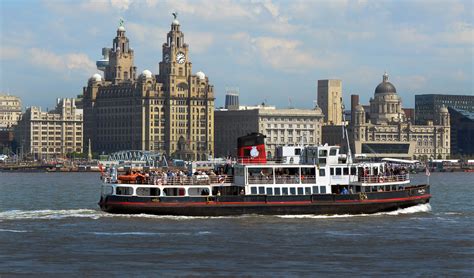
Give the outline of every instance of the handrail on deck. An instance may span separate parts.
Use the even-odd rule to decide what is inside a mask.
[[[359,177],[359,182],[364,183],[380,183],[399,182],[408,181],[409,179],[409,175],[407,174],[404,174],[400,175],[387,175],[389,176],[381,175],[372,175]]]
[[[150,185],[167,186],[184,186],[211,185],[226,184],[233,183],[234,177],[229,175],[218,175],[214,176],[200,175],[194,175],[196,176],[168,177],[151,177],[144,180],[138,184]],[[118,181],[117,184],[137,184],[136,182],[128,182]],[[103,180],[106,183],[112,183],[110,177]]]

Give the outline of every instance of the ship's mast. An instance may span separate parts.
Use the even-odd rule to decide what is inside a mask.
[[[342,114],[342,118],[343,120],[342,125],[343,139],[346,138],[347,148],[347,162],[348,164],[353,162],[352,159],[351,149],[349,139],[348,133],[346,125],[345,112],[344,114],[345,108],[345,107],[342,100],[342,96],[341,98]]]

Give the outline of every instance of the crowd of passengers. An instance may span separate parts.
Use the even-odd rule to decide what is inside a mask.
[[[397,165],[387,164],[384,171],[382,172],[383,171],[378,172],[378,169],[375,168],[373,174],[368,174],[370,173],[370,169],[366,167],[367,168],[364,168],[363,172],[359,172],[359,178],[362,178],[367,179],[372,182],[397,181],[397,178],[405,178],[408,171],[404,166]]]
[[[181,170],[171,170],[163,171],[155,170],[147,171],[149,170],[142,171],[136,170],[133,171],[129,170],[123,175],[118,175],[115,179],[111,169],[105,173],[106,177],[110,177],[112,182],[123,183],[158,185],[175,184],[208,184],[211,182],[216,182],[223,183],[228,177],[221,172],[218,172],[214,170],[200,171],[195,171],[193,174],[191,171]]]

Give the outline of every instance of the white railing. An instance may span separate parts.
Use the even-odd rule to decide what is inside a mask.
[[[195,176],[169,177],[164,177],[156,176],[146,177],[138,181],[124,181],[118,180],[117,183],[120,184],[139,184],[158,185],[163,186],[196,185],[226,184],[233,183],[233,176],[223,175],[210,176],[204,175],[199,175]],[[112,183],[111,178],[107,177],[103,179],[105,183]]]
[[[403,174],[401,175],[397,175],[381,176],[383,175],[377,176],[365,176],[359,177],[359,182],[364,183],[382,183],[399,182],[408,181],[409,179],[409,175],[407,174]]]

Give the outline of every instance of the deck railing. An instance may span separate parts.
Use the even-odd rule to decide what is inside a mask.
[[[298,175],[279,175],[275,176],[275,184],[312,184],[316,183],[316,177],[313,175],[302,175],[301,177]],[[273,176],[260,176],[254,177],[250,176],[252,177],[248,177],[248,183],[251,184],[273,184]]]
[[[364,183],[382,183],[397,182],[401,182],[409,180],[409,175],[407,174],[401,174],[403,175],[399,175],[379,176],[365,176],[359,177],[359,182]]]
[[[214,176],[200,175],[195,176],[169,177],[160,177],[158,176],[145,178],[144,180],[138,182],[134,181],[119,181],[116,183],[125,184],[146,184],[150,185],[171,186],[188,185],[186,186],[200,185],[223,184],[233,183],[233,176],[227,175],[218,175]],[[107,183],[113,183],[109,177],[104,180]]]

